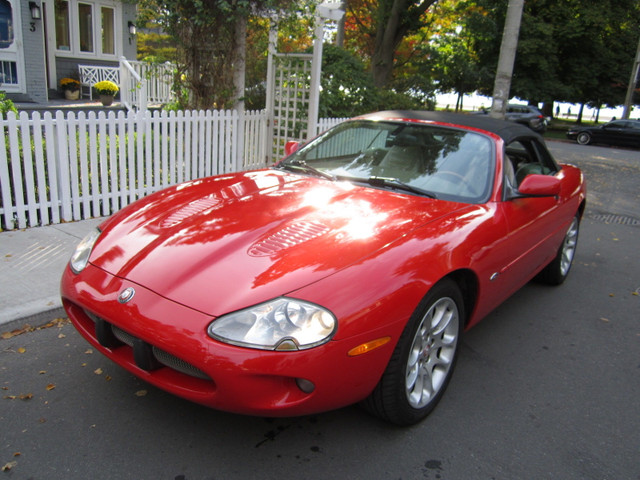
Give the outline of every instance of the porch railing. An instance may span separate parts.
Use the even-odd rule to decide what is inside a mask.
[[[147,110],[148,102],[148,90],[147,79],[143,79],[123,56],[120,60],[120,99],[122,104],[129,110],[135,109],[142,112]]]
[[[175,65],[168,62],[160,64],[151,64],[146,62],[136,61],[128,61],[128,63],[139,76],[142,79],[146,80],[147,88],[147,102],[150,104],[163,104],[174,101],[175,97],[173,89],[174,72],[176,68]]]
[[[93,100],[93,85],[99,81],[108,80],[112,81],[120,87],[120,98],[122,103],[128,110],[135,109],[141,111],[146,110],[148,105],[159,105],[168,103],[173,101],[175,97],[173,90],[173,78],[175,66],[169,63],[161,64],[149,64],[145,62],[129,61],[124,57],[120,57],[119,66],[78,65],[82,94],[88,96]]]

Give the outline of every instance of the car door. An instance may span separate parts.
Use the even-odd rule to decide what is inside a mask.
[[[603,126],[601,133],[601,142],[613,145],[630,145],[630,137],[631,131],[627,126],[627,122],[620,120],[613,121]]]
[[[518,139],[506,146],[504,162],[512,162],[514,177],[505,181],[505,190],[503,200],[499,207],[501,216],[507,227],[507,231],[500,244],[504,254],[504,259],[500,270],[494,274],[494,281],[499,279],[508,295],[512,293],[528,281],[555,256],[558,246],[558,232],[562,224],[561,199],[556,197],[518,197],[516,188],[528,174],[557,175],[560,169],[544,146],[534,138]]]

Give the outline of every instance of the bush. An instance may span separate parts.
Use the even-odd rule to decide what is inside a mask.
[[[17,114],[18,112],[14,104],[10,99],[6,99],[6,95],[4,92],[0,92],[0,113],[4,117],[6,117],[6,114],[10,111],[11,111]]]

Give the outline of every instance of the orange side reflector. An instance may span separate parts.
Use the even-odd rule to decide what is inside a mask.
[[[352,349],[348,352],[348,356],[356,356],[364,354],[384,345],[390,341],[392,337],[383,337],[378,339],[367,342],[356,347]]]

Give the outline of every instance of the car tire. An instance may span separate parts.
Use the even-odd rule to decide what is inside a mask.
[[[550,285],[559,285],[563,283],[567,277],[571,268],[575,254],[578,239],[580,218],[577,214],[573,219],[569,228],[566,233],[561,245],[556,256],[553,261],[542,270],[538,277],[541,281]]]
[[[426,417],[438,403],[446,388],[453,372],[465,316],[463,297],[457,285],[450,279],[444,279],[434,286],[423,299],[407,324],[402,334],[380,381],[369,397],[363,401],[363,406],[372,414],[397,425],[409,425],[414,424]]]
[[[591,135],[587,132],[579,132],[576,138],[577,143],[583,145],[587,145],[591,143]]]

